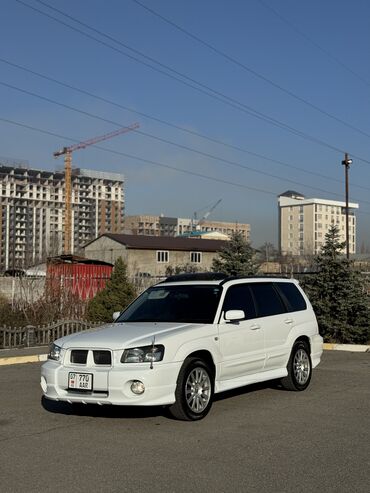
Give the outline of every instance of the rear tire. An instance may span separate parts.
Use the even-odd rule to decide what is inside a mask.
[[[310,383],[312,371],[312,364],[308,345],[302,341],[297,341],[294,345],[287,366],[288,375],[280,380],[281,385],[287,390],[296,391],[302,391],[306,389]]]
[[[214,379],[213,374],[208,365],[201,359],[194,357],[188,357],[185,361],[179,373],[175,395],[176,401],[169,409],[170,414],[176,419],[188,421],[195,421],[204,418],[208,413],[212,405],[214,389]]]

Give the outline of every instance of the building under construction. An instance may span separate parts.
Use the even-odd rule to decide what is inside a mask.
[[[66,196],[65,189],[65,171],[46,171],[19,166],[0,165],[0,269],[25,268],[45,260],[49,256],[59,255],[63,252]],[[102,172],[83,169],[73,169],[71,175],[71,253],[78,253],[84,244],[105,232],[118,233],[123,232],[124,204],[124,178],[123,174]]]

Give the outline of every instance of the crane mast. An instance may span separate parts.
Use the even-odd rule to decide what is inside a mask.
[[[138,122],[129,126],[121,128],[117,130],[73,145],[68,147],[64,147],[52,154],[56,158],[64,154],[65,185],[65,210],[64,233],[64,237],[63,254],[70,254],[72,250],[72,152],[76,150],[83,149],[89,146],[114,137],[127,132],[136,130],[139,126]]]

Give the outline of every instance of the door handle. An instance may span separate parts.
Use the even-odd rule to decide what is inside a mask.
[[[284,321],[286,325],[287,324],[292,324],[293,323],[293,319],[289,318]]]
[[[250,326],[250,329],[253,330],[257,330],[261,328],[262,327],[258,324],[254,324]]]

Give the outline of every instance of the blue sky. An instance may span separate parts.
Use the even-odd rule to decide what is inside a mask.
[[[126,214],[162,214],[187,218],[222,199],[210,219],[250,223],[254,247],[270,240],[277,245],[277,195],[289,188],[313,197],[343,200],[344,194],[342,158],[345,150],[354,158],[350,173],[350,200],[359,202],[358,225],[358,247],[363,242],[370,246],[370,197],[369,110],[370,98],[369,31],[370,5],[366,0],[335,0],[300,2],[289,0],[235,0],[139,1],[144,5],[233,59],[234,63],[131,0],[41,0],[2,0],[0,40],[0,119],[0,156],[28,160],[31,167],[52,169],[64,163],[53,160],[52,153],[62,146],[103,134],[134,122],[140,122],[140,132],[131,132],[100,144],[105,148],[125,155],[106,152],[93,147],[73,153],[73,166],[124,173],[126,180]],[[112,102],[108,103],[17,68],[9,62]],[[48,135],[9,123],[4,119],[60,135],[66,138]],[[38,9],[95,38],[88,37],[34,10]],[[27,91],[61,104],[55,104],[21,91]],[[156,71],[136,60],[157,67]],[[158,71],[170,73],[176,80]]]

